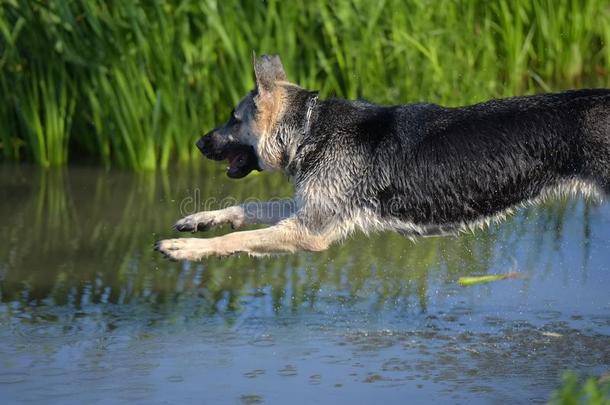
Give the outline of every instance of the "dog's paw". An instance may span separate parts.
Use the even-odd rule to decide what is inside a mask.
[[[173,228],[181,232],[189,232],[206,231],[225,224],[230,224],[234,230],[242,225],[243,221],[238,212],[229,208],[221,210],[202,212],[190,215],[177,221]]]
[[[217,254],[212,247],[212,245],[207,239],[191,238],[179,238],[177,239],[171,239],[161,240],[155,243],[154,250],[158,251],[170,260],[180,260],[199,261],[207,257]]]
[[[181,232],[190,232],[205,231],[210,229],[214,226],[217,225],[212,217],[205,217],[202,212],[197,214],[190,215],[179,220],[174,224],[174,229]]]

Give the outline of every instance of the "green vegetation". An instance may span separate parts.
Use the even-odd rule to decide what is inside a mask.
[[[0,90],[5,97],[0,109],[0,154],[3,160],[32,160],[45,167],[90,158],[107,165],[112,164],[142,170],[167,167],[171,161],[189,161],[197,154],[192,144],[199,135],[227,115],[233,104],[252,86],[251,53],[280,53],[291,79],[304,86],[320,90],[323,96],[335,94],[351,98],[362,97],[378,102],[392,103],[424,100],[449,104],[469,103],[488,98],[583,86],[608,86],[610,65],[610,6],[607,0],[518,0],[379,1],[357,0],[332,2],[317,0],[307,2],[188,0],[161,1],[85,0],[3,0],[0,4]]]
[[[563,383],[561,387],[555,391],[549,404],[556,405],[576,405],[580,404],[601,405],[610,405],[610,379],[608,375],[600,379],[593,377],[589,377],[584,381],[580,381],[577,375],[572,372],[566,372],[563,377]]]

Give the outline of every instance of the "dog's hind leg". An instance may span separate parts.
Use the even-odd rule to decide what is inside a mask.
[[[327,249],[332,242],[336,239],[336,235],[329,233],[316,234],[311,232],[294,217],[292,217],[268,228],[249,231],[236,232],[213,238],[183,238],[163,240],[158,242],[155,246],[155,250],[159,251],[167,257],[174,260],[186,260],[197,261],[212,256],[227,256],[239,253],[246,253],[252,255],[264,255],[278,253],[293,253],[299,251],[319,251]]]
[[[276,224],[280,221],[289,217],[295,212],[295,202],[292,200],[276,200],[278,201],[261,202],[251,202],[219,210],[205,211],[190,215],[177,221],[173,228],[179,231],[188,232],[205,231],[222,225],[229,224],[234,230],[244,225],[253,225],[257,224],[272,225]]]

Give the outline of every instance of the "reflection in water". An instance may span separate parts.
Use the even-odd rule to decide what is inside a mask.
[[[153,241],[173,234],[170,228],[188,202],[209,203],[198,196],[241,201],[253,197],[264,199],[291,196],[290,184],[278,175],[259,175],[238,182],[226,179],[213,165],[154,175],[142,175],[84,167],[45,172],[26,167],[0,167],[0,241],[0,342],[7,350],[0,357],[0,385],[29,386],[29,399],[36,400],[36,382],[86,378],[105,380],[109,386],[120,385],[120,379],[109,381],[107,365],[121,363],[124,371],[114,372],[131,382],[124,398],[164,397],[149,382],[162,368],[167,383],[194,388],[199,386],[182,373],[164,369],[164,363],[207,374],[217,369],[236,372],[240,381],[266,381],[272,385],[280,379],[299,378],[303,366],[312,371],[303,377],[309,386],[342,388],[343,398],[362,399],[362,383],[419,391],[422,399],[445,395],[457,398],[545,399],[562,369],[569,367],[592,373],[610,368],[610,302],[604,291],[610,286],[610,206],[596,206],[578,199],[564,199],[526,210],[499,226],[454,238],[427,238],[414,243],[394,234],[358,236],[326,252],[263,258],[235,257],[203,263],[169,263],[151,251]],[[467,289],[456,286],[457,277],[507,271],[522,271],[527,278]],[[265,400],[273,390],[246,391],[255,385],[233,383],[241,390],[233,398],[249,404]],[[77,384],[54,388],[58,397],[85,398]],[[303,347],[302,354],[289,353],[276,364],[261,355]],[[530,398],[511,391],[505,379],[519,380]],[[374,396],[397,399],[392,388]],[[222,388],[208,395],[224,395]],[[207,353],[205,364],[196,361]],[[194,361],[185,365],[183,355]]]
[[[236,310],[243,292],[270,286],[274,309],[279,310],[286,304],[286,294],[290,292],[290,307],[297,308],[305,302],[314,305],[321,288],[327,286],[341,291],[346,302],[371,293],[370,284],[374,281],[377,304],[399,297],[416,299],[421,309],[425,311],[430,272],[452,283],[458,275],[486,273],[497,260],[509,265],[524,237],[531,241],[527,267],[544,266],[545,253],[560,249],[564,218],[576,209],[576,201],[561,201],[542,210],[530,210],[511,223],[456,238],[429,238],[413,243],[393,234],[378,235],[371,238],[356,236],[345,246],[339,246],[326,253],[312,255],[282,256],[270,259],[237,258],[215,259],[205,264],[171,264],[152,253],[150,247],[155,239],[168,235],[171,224],[180,217],[179,205],[196,187],[199,194],[239,201],[254,196],[265,198],[290,195],[290,185],[262,177],[244,186],[238,183],[216,179],[221,185],[201,179],[197,172],[159,176],[143,176],[90,169],[44,172],[5,169],[0,183],[7,196],[0,204],[0,210],[6,219],[0,229],[0,238],[9,242],[0,247],[0,261],[3,270],[2,301],[33,305],[48,303],[79,307],[85,304],[146,302],[152,305],[172,304],[184,292],[198,289],[208,311]],[[590,237],[590,217],[583,215],[582,240],[586,246]],[[498,253],[496,246],[498,239],[505,245]],[[589,205],[584,203],[585,213],[589,213]],[[583,260],[589,256],[585,250]]]

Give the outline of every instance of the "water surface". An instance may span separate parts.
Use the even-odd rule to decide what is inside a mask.
[[[422,403],[434,400],[458,403],[545,402],[566,368],[588,375],[610,372],[610,204],[595,204],[579,198],[559,199],[536,208],[524,209],[504,223],[460,237],[425,239],[414,243],[394,234],[358,236],[326,252],[265,258],[234,257],[197,263],[171,263],[151,250],[154,240],[177,235],[169,228],[183,213],[251,198],[267,199],[290,196],[290,183],[277,175],[256,175],[237,182],[226,178],[218,164],[146,175],[84,167],[45,172],[32,167],[0,167],[0,395],[4,402],[99,403],[136,400],[146,403],[309,403],[322,401],[336,403]],[[470,287],[458,286],[459,276],[520,272],[523,278]]]

